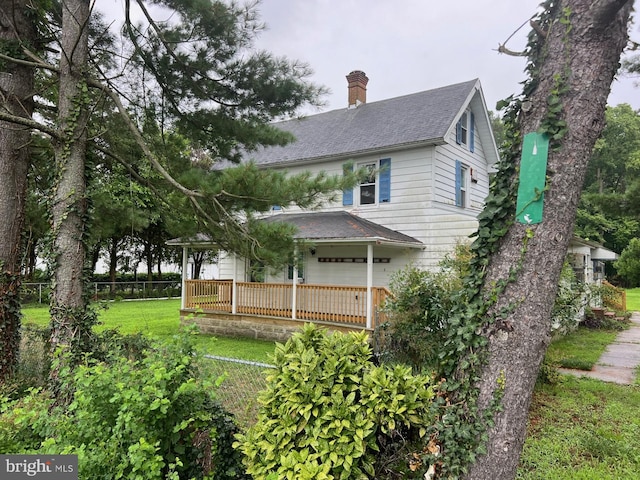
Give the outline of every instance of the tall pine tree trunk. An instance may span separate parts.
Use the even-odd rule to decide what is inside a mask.
[[[19,291],[21,280],[20,244],[25,215],[26,190],[29,159],[30,130],[26,127],[0,120],[0,353],[0,382],[4,381],[10,376],[17,364],[19,351],[20,333],[20,312]],[[5,112],[18,117],[31,118],[33,111],[34,72],[31,68],[4,61],[0,66],[0,107]],[[35,30],[28,20],[27,16],[29,12],[25,0],[0,0],[0,40],[3,46],[8,47],[15,51],[21,51],[20,41],[29,43],[35,41]]]
[[[579,197],[593,147],[604,125],[604,114],[611,83],[618,68],[619,59],[627,41],[627,30],[632,0],[562,0],[547,3],[552,6],[550,22],[538,26],[537,41],[540,46],[540,55],[535,60],[534,83],[519,117],[519,131],[525,134],[538,131],[543,126],[558,134],[559,144],[549,151],[542,223],[528,225],[514,222],[499,242],[496,252],[490,257],[482,289],[483,298],[488,299],[499,289],[498,299],[488,313],[497,320],[485,326],[483,334],[487,339],[488,361],[481,371],[476,386],[480,389],[479,404],[482,409],[488,405],[499,385],[503,386],[502,411],[496,413],[495,424],[489,431],[488,451],[472,465],[466,479],[514,479],[526,432],[528,410],[539,368],[550,340],[551,328],[551,313],[562,266],[573,231]],[[561,110],[555,118],[549,106],[561,105]]]
[[[85,241],[85,226],[87,210],[85,168],[87,145],[88,93],[85,75],[88,68],[88,28],[90,11],[89,0],[63,0],[62,7],[61,52],[60,63],[58,113],[60,140],[54,144],[57,178],[52,201],[53,261],[53,278],[51,311],[52,323],[51,340],[52,348],[67,346],[76,352],[90,334],[91,325],[87,321],[87,308],[84,287],[83,270],[86,252]]]

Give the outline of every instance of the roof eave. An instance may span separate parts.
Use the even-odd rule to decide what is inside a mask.
[[[360,157],[374,153],[385,154],[401,150],[424,147],[445,145],[445,137],[437,137],[439,138],[429,139],[392,145],[342,153],[338,155],[329,155],[299,159],[293,159],[267,163],[263,164],[255,164],[260,168],[286,167],[292,165],[303,165],[317,163],[321,163],[327,161],[344,160],[355,157]]]
[[[379,237],[369,237],[365,238],[361,237],[352,237],[350,238],[324,238],[320,239],[308,238],[299,238],[299,240],[307,241],[316,244],[351,244],[366,245],[370,244],[393,247],[400,248],[408,248],[421,249],[425,248],[423,243],[395,241]]]

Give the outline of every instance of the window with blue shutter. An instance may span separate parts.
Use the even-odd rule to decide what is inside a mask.
[[[470,115],[469,137],[469,149],[472,154],[474,151],[474,145],[475,141],[474,137],[475,133],[475,121],[473,112],[471,112]]]
[[[391,184],[391,158],[380,159],[379,187],[379,203],[386,203],[390,202]]]
[[[469,115],[465,110],[462,114],[459,120],[456,125],[456,143],[460,145],[469,145]]]
[[[466,178],[467,174],[467,166],[463,165],[460,161],[456,160],[455,165],[455,202],[456,206],[465,208],[467,199],[467,182]]]
[[[343,206],[349,206],[353,205],[353,189],[343,189]],[[353,172],[353,165],[349,164],[345,164],[347,165],[343,165],[343,174],[346,175]]]

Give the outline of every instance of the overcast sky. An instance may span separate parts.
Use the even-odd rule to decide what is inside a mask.
[[[347,83],[345,77],[351,70],[362,70],[368,75],[367,101],[371,102],[480,78],[488,108],[495,111],[496,102],[511,95],[521,93],[521,83],[525,78],[525,58],[500,54],[495,50],[513,34],[506,47],[514,51],[523,51],[530,28],[527,21],[537,10],[541,0],[262,0],[259,10],[267,28],[258,38],[257,47],[278,55],[307,62],[315,73],[310,80],[330,88],[323,111],[347,107]],[[640,109],[640,87],[634,86],[640,79],[622,78],[613,83],[609,104],[630,103],[635,110]],[[110,18],[122,20],[123,0],[96,0],[97,9],[107,11]],[[635,23],[631,29],[631,38],[640,43],[640,30]],[[311,114],[318,110],[309,110],[303,113]]]
[[[327,104],[322,110],[347,107],[347,83],[344,76],[353,70],[363,70],[369,78],[367,97],[368,102],[404,95],[476,78],[480,78],[489,110],[495,110],[496,101],[521,92],[521,83],[525,78],[525,59],[497,53],[496,49],[537,11],[540,0],[464,0],[446,1],[424,0],[263,0],[259,8],[268,28],[259,38],[259,46],[274,53],[307,62],[314,69],[313,81],[331,88],[331,94],[326,97]],[[614,82],[608,104],[628,103],[640,110],[640,87],[635,87],[636,80],[627,78]],[[506,45],[510,50],[520,51],[524,48],[530,28],[527,23]],[[635,24],[631,30],[632,39],[640,42],[640,29]]]

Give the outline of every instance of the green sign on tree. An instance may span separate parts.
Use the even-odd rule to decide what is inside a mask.
[[[545,184],[549,140],[546,134],[530,133],[523,138],[522,156],[520,165],[519,184],[517,196],[516,218],[518,222],[526,224],[533,224],[542,222]]]

